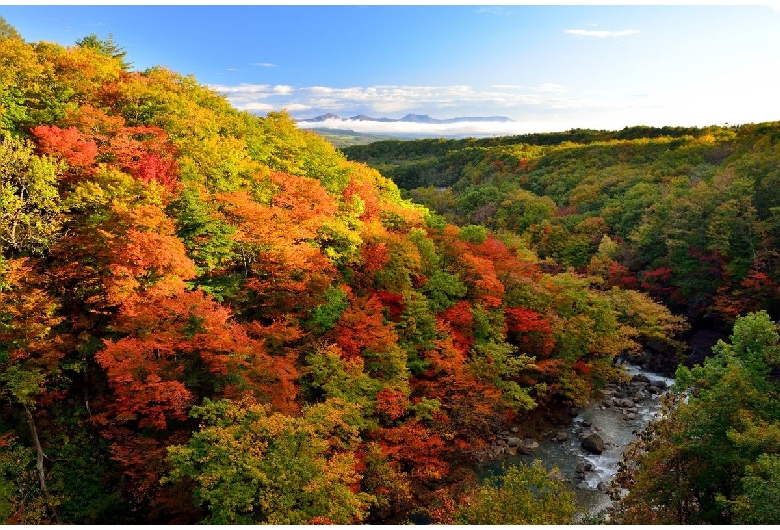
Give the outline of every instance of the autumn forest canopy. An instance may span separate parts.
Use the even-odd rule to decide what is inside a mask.
[[[780,491],[779,339],[771,318],[779,317],[780,125],[585,131],[479,140],[384,142],[339,151],[280,112],[261,117],[234,109],[223,96],[164,67],[135,72],[118,43],[91,35],[68,47],[46,42],[28,43],[0,18],[0,520],[16,524],[179,523],[365,524],[417,511],[441,523],[567,523],[575,512],[568,491],[537,466],[510,470],[502,481],[478,484],[473,468],[497,431],[513,427],[528,435],[551,414],[587,404],[607,383],[624,377],[618,359],[634,357],[671,373],[682,359],[697,360],[687,342],[702,328],[731,338],[717,344],[708,365],[680,369],[683,378],[667,421],[646,434],[619,480],[630,490],[622,516],[626,522],[769,522],[777,507],[753,491]],[[721,407],[715,419],[702,413],[715,402]]]

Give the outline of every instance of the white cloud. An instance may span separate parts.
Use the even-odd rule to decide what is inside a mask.
[[[582,106],[583,102],[575,98],[565,97],[566,88],[556,83],[545,83],[535,87],[524,87],[516,85],[495,85],[483,90],[464,85],[430,86],[382,85],[363,87],[331,87],[323,86],[295,87],[287,85],[268,85],[242,84],[233,86],[212,84],[211,88],[226,95],[237,108],[245,110],[260,110],[270,106],[275,110],[286,108],[291,111],[311,110],[307,118],[330,112],[338,113],[345,117],[360,114],[366,114],[378,117],[398,117],[407,113],[430,114],[438,117],[516,115],[530,108],[574,108]]]
[[[286,85],[277,85],[273,87],[273,92],[276,94],[284,95],[288,95],[292,94],[295,89],[294,87]]]
[[[292,112],[297,111],[309,110],[311,107],[310,105],[293,103],[287,106],[286,109]]]
[[[227,95],[229,99],[240,101],[258,99],[281,95],[290,95],[296,88],[286,85],[257,85],[244,83],[236,86],[222,85],[209,85],[212,89]]]
[[[273,105],[261,103],[254,102],[252,103],[247,103],[237,107],[241,110],[266,112],[275,110]]]
[[[567,91],[562,85],[555,83],[544,83],[536,87],[533,89],[542,92],[547,92],[562,93]]]
[[[439,137],[440,136],[492,136],[524,134],[534,132],[546,132],[561,131],[583,126],[575,121],[548,121],[544,122],[533,120],[506,123],[485,121],[443,124],[432,124],[409,122],[384,122],[353,120],[335,120],[331,119],[319,122],[298,123],[300,128],[317,128],[351,130],[359,133]]]
[[[744,123],[746,119],[739,119],[735,112],[715,112],[711,109],[727,109],[735,105],[723,105],[723,101],[739,101],[738,91],[745,87],[734,87],[733,94],[720,91],[709,98],[699,96],[693,101],[681,101],[677,89],[643,93],[636,91],[624,94],[618,89],[608,89],[581,91],[552,82],[535,85],[495,85],[479,88],[463,85],[432,86],[390,85],[339,87],[244,84],[232,86],[216,85],[211,87],[227,96],[236,108],[260,114],[286,109],[297,119],[310,118],[328,113],[334,113],[344,118],[362,114],[374,117],[399,118],[408,113],[429,115],[437,119],[483,116],[504,116],[514,119],[514,123],[478,122],[454,124],[386,123],[365,121],[301,123],[301,127],[329,127],[376,133],[447,135],[482,135],[519,134],[536,131],[559,131],[574,128],[618,129],[633,125],[706,125],[723,122]],[[767,101],[763,92],[745,100]],[[753,83],[766,92],[772,83]],[[774,110],[770,115],[780,115]]]
[[[503,6],[485,6],[477,9],[477,13],[482,14],[487,14],[503,16],[510,14],[510,12]]]
[[[256,63],[251,63],[252,66],[254,66],[266,68],[273,68],[277,66],[277,65],[272,63],[266,62],[260,62]]]
[[[599,30],[569,29],[563,31],[568,34],[581,36],[602,38],[626,36],[631,35],[638,34],[639,30],[632,29],[615,31]]]
[[[233,95],[256,94],[261,94],[270,90],[270,85],[254,85],[242,84],[237,86],[217,85],[211,85],[210,88],[217,91],[225,94],[229,96]]]

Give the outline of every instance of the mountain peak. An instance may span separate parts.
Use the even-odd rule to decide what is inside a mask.
[[[340,116],[337,115],[332,113],[326,113],[326,114],[318,116],[317,117],[305,120],[301,120],[301,121],[312,122],[320,122],[325,121],[330,119],[337,120],[341,120]]]
[[[444,119],[436,119],[428,115],[414,114],[410,113],[399,119],[388,118],[386,117],[376,118],[362,114],[352,116],[346,119],[332,113],[329,113],[312,118],[299,120],[297,121],[304,123],[324,122],[328,120],[380,122],[384,123],[397,122],[431,124],[448,124],[470,122],[498,122],[505,123],[515,121],[509,118],[501,116],[481,117],[459,117]]]
[[[440,123],[441,120],[434,119],[427,115],[423,115],[413,114],[409,113],[398,121],[406,122],[423,123]]]

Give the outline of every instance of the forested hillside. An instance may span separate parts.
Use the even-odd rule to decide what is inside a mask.
[[[662,417],[648,427],[626,453],[620,472],[612,485],[614,498],[622,500],[611,521],[626,524],[777,524],[780,520],[776,502],[780,491],[780,345],[776,323],[780,310],[780,193],[780,122],[696,129],[635,127],[615,132],[585,131],[480,140],[389,142],[344,148],[348,158],[367,162],[395,180],[414,201],[428,206],[451,223],[482,225],[539,257],[538,268],[555,277],[564,274],[586,276],[593,286],[615,293],[641,291],[691,323],[683,356],[660,356],[650,341],[646,359],[670,373],[681,359],[687,364],[676,369],[676,384],[664,405]]]
[[[426,204],[451,222],[480,224],[494,230],[512,232],[537,254],[547,270],[573,270],[599,277],[606,284],[642,290],[693,321],[729,330],[737,315],[765,308],[775,315],[780,308],[778,256],[779,196],[780,123],[726,127],[688,128],[628,128],[618,132],[587,131],[463,141],[386,142],[343,149],[348,157],[381,169],[418,202]]]
[[[395,184],[370,167],[351,162],[318,136],[299,130],[283,112],[262,118],[233,109],[225,99],[189,78],[161,68],[133,72],[120,46],[92,35],[67,48],[47,42],[28,43],[4,23],[0,38],[0,245],[0,519],[13,523],[353,523],[373,521],[411,510],[454,505],[475,481],[470,467],[497,430],[512,425],[526,430],[531,418],[587,401],[590,395],[621,372],[612,362],[621,354],[639,352],[646,342],[673,351],[685,322],[637,291],[614,288],[593,277],[546,267],[517,235],[469,224],[459,227],[402,198]]]

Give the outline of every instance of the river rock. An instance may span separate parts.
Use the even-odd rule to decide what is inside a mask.
[[[507,438],[507,444],[511,447],[516,447],[520,445],[521,441],[519,437],[511,437]]]
[[[567,440],[568,440],[568,433],[564,431],[559,431],[556,435],[555,439],[559,442],[563,442]]]
[[[537,442],[531,438],[526,438],[522,444],[530,449],[535,449],[539,447],[539,446],[538,442]]]
[[[636,419],[637,415],[636,413],[631,412],[627,414],[626,414],[625,418],[630,421]]]
[[[597,433],[592,433],[587,436],[583,438],[581,444],[582,448],[589,452],[593,454],[600,454],[604,451],[605,447],[604,441]]]
[[[585,473],[593,470],[593,464],[589,462],[581,462],[577,464],[576,469],[576,473],[581,474],[585,474]]]
[[[606,493],[608,489],[608,485],[606,482],[602,481],[598,483],[597,488],[600,491]]]

